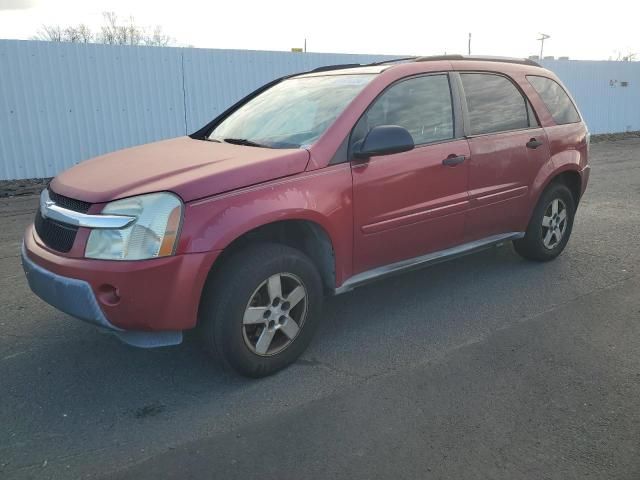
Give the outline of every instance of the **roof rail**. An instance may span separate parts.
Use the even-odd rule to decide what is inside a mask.
[[[415,59],[415,62],[433,61],[448,60],[464,60],[464,56],[457,54],[451,54],[449,55],[440,55],[424,56],[420,56]]]
[[[429,56],[419,57],[415,59],[416,62],[446,60],[455,60],[478,61],[485,61],[519,64],[541,67],[538,63],[530,59],[509,57],[491,56],[483,56],[467,55],[465,56],[457,54],[453,54],[451,55]]]
[[[305,73],[320,72],[334,70],[354,68],[370,66],[378,66],[396,62],[409,61],[414,61],[419,57],[415,56],[405,57],[395,58],[387,60],[382,61],[363,64],[354,63],[350,64],[341,64],[322,66],[313,69]]]
[[[321,66],[304,73],[311,73],[343,69],[362,67],[364,65],[360,64],[355,63],[351,64],[343,64],[331,65]]]
[[[370,66],[376,66],[383,65],[391,63],[399,62],[414,61],[418,58],[420,57],[417,56],[411,56],[407,57],[403,57],[386,60],[383,61],[373,62],[365,65]]]

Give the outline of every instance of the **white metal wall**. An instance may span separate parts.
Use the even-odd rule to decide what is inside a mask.
[[[578,105],[592,133],[613,133],[640,130],[640,62],[588,61],[555,60],[542,62],[545,67],[555,72],[570,90]],[[627,86],[623,86],[623,82],[627,82]]]
[[[88,45],[32,41],[0,40],[0,180],[49,177],[85,159],[118,149],[193,132],[227,107],[255,88],[277,77],[327,64],[364,63],[390,58],[378,55],[362,55],[170,48]],[[640,129],[640,63],[553,61],[544,64],[559,75],[572,91],[591,129],[596,134]],[[622,81],[628,81],[628,87],[621,87]]]
[[[379,55],[359,55],[221,50],[68,44],[34,41],[0,40],[0,180],[50,177],[85,159],[122,148],[191,133],[251,91],[276,77],[329,64],[364,63],[385,59]]]
[[[79,45],[24,41],[0,41],[0,179],[34,178],[51,176],[83,160],[115,149],[184,134],[184,109],[181,66],[181,51],[177,49],[147,48],[111,48],[100,45]]]

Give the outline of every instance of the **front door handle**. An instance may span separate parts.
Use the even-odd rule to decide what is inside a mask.
[[[466,157],[463,155],[458,155],[452,154],[442,161],[442,164],[448,166],[455,166],[460,164],[465,161]]]
[[[531,138],[529,142],[526,143],[526,147],[531,149],[535,149],[542,145],[544,143],[534,138]]]

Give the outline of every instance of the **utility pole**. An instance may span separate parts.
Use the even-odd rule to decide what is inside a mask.
[[[536,40],[541,41],[541,44],[539,60],[542,61],[543,59],[543,54],[544,42],[545,40],[550,38],[550,35],[544,34],[545,33],[540,33],[540,37]]]
[[[471,55],[471,39],[472,35],[470,32],[468,35],[468,55]]]
[[[306,54],[307,50],[307,40],[308,39],[304,38],[304,51]]]

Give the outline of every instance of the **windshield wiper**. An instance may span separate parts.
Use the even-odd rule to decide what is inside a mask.
[[[224,142],[239,145],[255,147],[270,148],[269,146],[252,141],[247,139],[233,138],[224,138]]]

